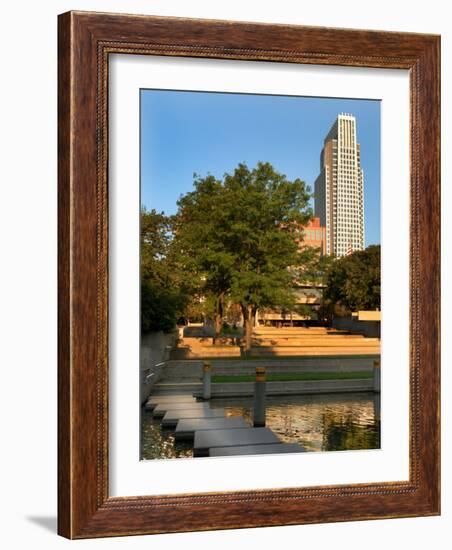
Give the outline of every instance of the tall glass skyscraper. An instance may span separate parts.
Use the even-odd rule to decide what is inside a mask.
[[[319,217],[321,225],[326,227],[326,254],[333,254],[337,256],[344,256],[356,250],[364,250],[364,178],[360,160],[360,147],[357,142],[356,127],[356,118],[349,114],[339,114],[332,126],[325,139],[320,159],[320,174],[315,182],[315,216]]]

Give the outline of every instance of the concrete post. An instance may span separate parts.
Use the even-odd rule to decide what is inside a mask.
[[[376,422],[379,422],[381,418],[381,394],[379,393],[375,393],[374,396],[373,406],[374,408],[374,417]]]
[[[266,421],[266,371],[264,367],[256,367],[256,377],[254,391],[254,406],[253,423],[254,427],[265,427]]]
[[[211,364],[208,362],[204,362],[203,365],[203,399],[208,401],[211,397]]]
[[[381,379],[380,360],[375,360],[373,366],[373,391],[379,393],[380,391]]]

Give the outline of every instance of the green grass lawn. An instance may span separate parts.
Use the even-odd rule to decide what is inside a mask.
[[[297,381],[336,380],[359,379],[369,379],[373,377],[373,373],[370,371],[358,371],[354,372],[315,372],[279,374],[268,374],[266,378],[268,382],[279,381]],[[253,382],[255,379],[255,375],[215,375],[211,377],[213,383],[225,383],[248,382]]]
[[[258,355],[252,356],[254,355],[218,356],[210,356],[206,355],[200,358],[186,359],[184,360],[191,361],[209,360],[216,361],[237,361],[248,360],[252,361],[256,360],[265,361],[293,360],[294,361],[316,359],[354,359],[380,358],[380,354],[372,353],[367,354],[327,355],[290,355],[286,356],[282,355],[270,355],[266,356]]]

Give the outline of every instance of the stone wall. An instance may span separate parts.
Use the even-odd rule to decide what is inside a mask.
[[[367,338],[381,338],[381,325],[380,321],[372,320],[361,320],[355,315],[351,316],[341,317],[335,317],[332,324],[335,329],[342,330],[349,330],[350,332],[363,334]]]
[[[149,395],[153,386],[160,378],[165,362],[169,359],[169,355],[171,350],[175,344],[177,339],[177,333],[172,333],[168,334],[162,332],[141,334],[140,361],[140,397],[141,403],[144,403]]]
[[[366,357],[324,357],[291,359],[269,360],[224,360],[218,359],[210,360],[213,375],[253,375],[257,366],[262,366],[266,367],[267,374],[318,372],[348,372],[365,371],[372,372],[375,359],[379,359],[380,355],[373,355]],[[170,360],[165,363],[162,375],[162,379],[182,382],[187,379],[202,379],[202,360]]]
[[[370,392],[374,390],[374,383],[372,378],[368,379],[336,380],[302,381],[266,382],[266,395],[300,395],[330,393],[341,393]],[[253,382],[236,382],[234,383],[216,383],[211,385],[211,393],[212,397],[228,397],[253,396],[255,390]],[[201,390],[198,395],[195,391],[196,396],[202,397]]]

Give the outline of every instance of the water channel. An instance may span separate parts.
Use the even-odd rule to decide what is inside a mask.
[[[267,396],[266,424],[283,442],[298,443],[304,447],[306,451],[336,451],[343,450],[376,449],[380,448],[380,413],[379,394],[369,393],[346,393],[338,394],[290,396]],[[192,447],[190,443],[174,442],[174,431],[162,431],[160,421],[153,419],[152,414],[142,409],[141,425],[141,459],[193,457]],[[228,417],[243,416],[252,426],[252,414],[253,400],[249,398],[215,398],[210,401],[210,408],[224,408]]]

